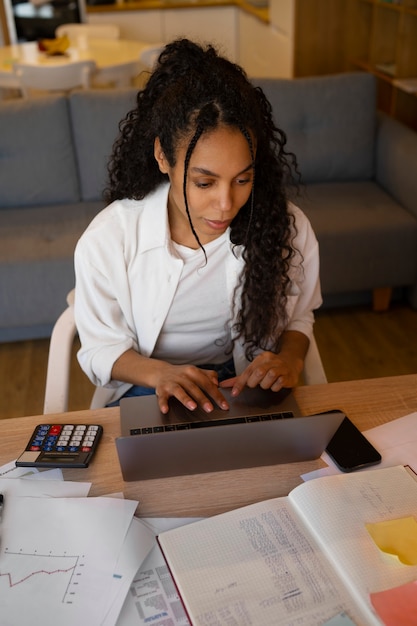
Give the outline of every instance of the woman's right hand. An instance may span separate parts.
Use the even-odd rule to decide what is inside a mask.
[[[112,379],[133,384],[155,388],[159,406],[162,413],[167,413],[169,409],[169,398],[174,397],[190,410],[194,410],[199,406],[209,414],[214,408],[213,401],[222,409],[227,410],[229,406],[218,386],[218,377],[215,371],[202,369],[192,365],[174,365],[167,362],[142,356],[133,349],[129,349],[118,358],[112,367]]]
[[[167,366],[162,368],[155,386],[159,407],[162,413],[167,413],[169,408],[168,403],[170,397],[174,397],[190,410],[195,410],[199,405],[205,412],[210,413],[214,408],[213,403],[210,398],[222,409],[226,410],[230,407],[219,389],[217,373],[215,371],[202,369],[192,365],[178,365],[164,364]]]

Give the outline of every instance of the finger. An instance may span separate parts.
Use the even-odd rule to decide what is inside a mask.
[[[213,399],[219,407],[223,410],[227,410],[230,408],[228,403],[224,396],[220,392],[217,387],[214,393],[213,391],[213,394],[211,394]]]
[[[169,410],[169,398],[174,397],[180,401],[184,406],[190,410],[194,410],[197,408],[197,404],[195,400],[188,394],[180,384],[173,384],[175,385],[163,386],[159,387],[161,388],[156,388],[155,392],[158,399],[159,407],[162,413],[166,414]]]
[[[281,376],[279,371],[276,368],[272,368],[267,371],[261,379],[258,384],[264,389],[268,389],[272,388],[275,383],[276,383]]]
[[[203,402],[208,401],[204,393],[204,392],[213,400],[218,407],[224,410],[230,409],[227,401],[219,389],[217,379],[217,375],[215,384],[209,381],[202,381],[200,386],[197,388],[197,392],[198,396],[196,398],[198,401],[201,396]],[[203,408],[207,410],[205,404],[202,404]],[[213,410],[213,405],[211,405],[211,410]],[[198,402],[201,404],[201,401]]]
[[[271,390],[275,392],[277,392],[281,390],[283,388],[284,384],[284,378],[281,376],[280,376],[271,387]]]
[[[188,380],[186,386],[183,387],[179,385],[174,389],[172,395],[177,398],[180,402],[190,410],[195,410],[199,405],[205,412],[209,413],[213,411],[214,407],[210,399],[207,397],[199,386]],[[208,382],[206,378],[205,386],[210,386],[210,384],[207,385]],[[218,388],[213,386],[215,390]]]
[[[210,397],[221,409],[226,410],[230,408],[227,401],[219,389],[218,374],[213,370],[199,370],[204,372],[205,376],[205,379],[198,379],[196,382],[198,386],[198,393],[203,392],[207,393]]]
[[[156,394],[160,411],[164,414],[167,414],[169,410],[168,397],[168,395],[164,394],[159,395],[156,391]]]
[[[235,378],[231,392],[232,397],[237,397],[242,391],[245,387],[247,383],[246,380],[248,379],[242,375]]]
[[[219,387],[222,388],[228,388],[233,387],[233,386],[235,383],[237,377],[233,377],[220,382]]]
[[[218,385],[218,375],[216,371],[212,370],[203,370],[205,369],[201,370],[204,374],[210,381],[213,384],[217,387]]]

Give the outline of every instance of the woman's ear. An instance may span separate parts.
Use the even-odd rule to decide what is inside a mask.
[[[158,136],[156,137],[154,143],[154,156],[158,164],[160,171],[166,175],[169,171],[169,167]]]

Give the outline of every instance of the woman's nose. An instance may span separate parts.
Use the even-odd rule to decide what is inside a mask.
[[[219,190],[218,201],[219,208],[223,211],[230,211],[233,207],[233,193],[231,187],[225,187]]]

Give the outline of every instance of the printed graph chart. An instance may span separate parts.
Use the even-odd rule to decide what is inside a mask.
[[[47,589],[48,594],[56,602],[72,605],[77,602],[77,592],[82,584],[83,570],[85,566],[85,556],[64,553],[60,554],[55,554],[51,552],[45,554],[39,553],[35,550],[30,552],[21,550],[13,550],[5,548],[2,555],[0,577],[0,593],[7,591],[8,594],[15,595],[15,600],[23,599],[34,592],[38,593]]]

